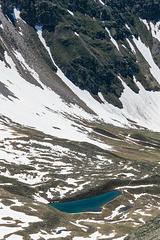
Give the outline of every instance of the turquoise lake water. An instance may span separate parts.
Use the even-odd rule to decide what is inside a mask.
[[[70,213],[90,212],[101,212],[101,211],[100,207],[106,203],[110,201],[116,197],[122,194],[121,193],[121,192],[117,190],[113,190],[113,191],[105,193],[106,194],[99,195],[95,197],[88,198],[75,201],[58,203],[54,203],[50,204],[50,205],[59,210],[63,212]]]

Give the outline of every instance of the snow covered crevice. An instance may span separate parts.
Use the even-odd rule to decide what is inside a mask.
[[[93,140],[89,138],[88,134],[91,130],[89,128],[83,127],[80,131],[79,124],[74,123],[75,119],[79,120],[84,119],[91,121],[93,121],[93,116],[87,113],[81,108],[77,105],[68,105],[53,91],[40,82],[38,74],[32,69],[28,66],[22,56],[19,52],[15,51],[15,55],[24,67],[29,71],[42,87],[40,88],[31,84],[23,79],[19,74],[14,63],[5,51],[5,58],[7,62],[11,68],[6,68],[5,63],[0,61],[0,68],[2,75],[2,80],[6,87],[13,93],[16,98],[12,98],[12,101],[9,101],[3,96],[0,97],[1,109],[1,114],[9,118],[18,123],[23,125],[32,127],[45,133],[62,138],[71,139],[69,140],[88,142],[94,144],[103,148],[109,148],[108,146],[97,141]]]
[[[129,119],[133,121],[139,125],[139,126],[147,128],[151,130],[160,131],[159,123],[160,117],[160,92],[148,91],[147,92],[141,84],[141,83],[137,82],[135,78],[134,79],[139,89],[139,93],[138,94],[134,92],[121,80],[124,87],[124,90],[120,98],[120,102],[121,101],[123,105],[123,109],[119,109],[115,107],[111,106],[106,102],[101,93],[99,93],[100,98],[103,100],[104,104],[101,104],[108,114],[112,113],[111,119],[117,119],[117,121],[132,127],[127,121],[127,119]]]
[[[123,109],[122,111],[124,116],[138,123],[138,125],[145,127],[152,130],[160,130],[158,122],[159,122],[160,116],[160,92],[148,91],[146,91],[142,85],[134,79],[139,89],[140,89],[138,94],[133,92],[124,82],[123,84],[125,89],[120,99],[122,101],[123,105]]]
[[[160,70],[159,68],[154,61],[150,50],[149,47],[145,46],[145,44],[141,41],[140,36],[137,40],[134,36],[133,39],[133,40],[136,46],[144,58],[148,63],[150,67],[150,71],[153,76],[157,81],[159,84],[160,82]]]
[[[144,24],[147,28],[148,31],[150,31],[150,27],[147,21],[148,20],[142,19],[140,17],[140,21],[144,23]]]
[[[99,0],[100,3],[104,6],[105,6],[105,3],[101,0]]]
[[[160,21],[158,22],[155,24],[154,25],[151,21],[149,24],[151,28],[151,32],[153,37],[156,38],[160,43]]]
[[[39,76],[35,71],[33,68],[29,67],[29,66],[25,61],[25,60],[20,52],[19,52],[15,50],[13,50],[14,56],[15,54],[16,60],[17,58],[19,62],[24,70],[24,71],[28,71],[31,75],[36,81],[41,88],[44,89],[45,87],[45,86],[40,80]]]
[[[74,16],[74,13],[72,11],[68,10],[67,10],[70,15]]]
[[[126,39],[133,53],[136,54],[136,51],[133,45],[129,39],[128,38]]]
[[[112,36],[108,28],[107,27],[105,28],[108,33],[111,40],[113,44],[114,44],[118,51],[120,51],[119,47],[116,41]]]

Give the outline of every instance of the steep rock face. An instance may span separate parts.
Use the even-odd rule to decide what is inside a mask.
[[[72,103],[74,98],[74,103],[76,102],[88,111],[90,111],[77,97],[66,85],[64,90],[64,84],[56,74],[57,69],[51,60],[47,52],[39,41],[38,37],[35,30],[31,27],[21,20],[16,25],[15,18],[13,25],[8,19],[8,14],[6,18],[1,11],[0,13],[1,25],[4,29],[0,28],[1,35],[0,40],[0,54],[1,60],[5,61],[4,52],[6,51],[10,56],[13,60],[18,71],[22,77],[30,83],[43,89],[41,85],[36,79],[31,69],[33,67],[39,76],[40,77],[40,81],[53,90],[63,98],[67,102]],[[31,67],[27,69],[23,63],[22,63],[20,58],[18,59],[15,55],[15,51],[19,52],[25,60],[26,64]],[[23,33],[20,31],[23,30]]]
[[[160,238],[160,217],[155,217],[157,218],[153,218],[147,221],[147,223],[139,228],[133,233],[125,238],[125,240],[150,240],[154,239],[155,240],[159,240]]]
[[[125,12],[121,4],[111,1],[105,2],[99,1],[76,2],[50,1],[5,1],[1,0],[1,4],[2,8],[0,30],[0,59],[5,62],[7,67],[11,67],[7,61],[6,57],[6,53],[11,57],[20,75],[28,82],[43,89],[43,84],[54,91],[68,104],[75,104],[87,112],[93,114],[106,122],[123,126],[127,124],[129,126],[136,124],[151,129],[159,129],[159,97],[160,82],[159,75],[160,71],[159,67],[159,45],[160,41],[159,30],[159,22],[150,18],[142,19],[142,14],[139,7],[136,13],[134,3],[130,4],[124,0]],[[6,82],[2,80],[1,89],[2,94],[9,94],[16,97],[16,93],[6,89]],[[137,2],[136,8],[139,4],[144,11],[146,7]],[[45,16],[46,20],[41,17],[41,15]],[[24,67],[24,62],[28,65]]]
[[[118,77],[121,77],[134,92],[138,93],[139,89],[133,79],[133,75],[148,90],[160,91],[160,86],[154,76],[150,73],[148,65],[137,48],[135,48],[136,54],[131,51],[129,41],[133,44],[133,37],[140,38],[152,52],[156,60],[158,56],[159,52],[158,44],[153,39],[150,30],[140,19],[144,18],[150,21],[152,20],[157,21],[160,11],[159,3],[151,1],[146,1],[143,3],[140,1],[116,1],[90,1],[66,1],[34,1],[5,1],[1,1],[3,11],[11,20],[15,24],[16,24],[12,14],[14,5],[21,10],[20,16],[31,26],[39,25],[43,27],[43,35],[54,57],[56,63],[70,80],[76,85],[82,89],[88,90],[92,94],[96,95],[101,92],[107,101],[121,108],[123,103],[119,100],[124,88]]]

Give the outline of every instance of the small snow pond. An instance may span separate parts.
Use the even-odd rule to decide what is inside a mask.
[[[67,202],[55,203],[51,203],[50,205],[59,210],[63,212],[70,213],[90,212],[101,212],[101,206],[110,201],[121,194],[121,192],[117,190],[113,190],[113,191],[100,195],[94,197],[83,199],[75,201]]]

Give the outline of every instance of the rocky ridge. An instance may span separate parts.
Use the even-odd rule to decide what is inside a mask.
[[[157,21],[160,7],[158,3],[153,1],[146,1],[142,4],[140,0],[132,2],[124,1],[119,4],[117,1],[80,1],[69,2],[61,1],[40,1],[1,1],[3,11],[16,26],[12,13],[15,6],[21,10],[20,15],[27,23],[33,27],[38,25],[43,27],[43,34],[47,44],[50,48],[56,63],[70,80],[79,87],[87,90],[96,96],[101,91],[106,100],[119,107],[122,107],[122,103],[119,100],[124,88],[118,77],[119,75],[133,91],[138,92],[138,87],[133,80],[133,76],[136,76],[137,81],[140,81],[147,90],[159,90],[160,86],[144,65],[148,65],[138,51],[136,55],[131,52],[128,40],[134,45],[132,38],[140,36],[142,40],[150,49],[155,59],[159,62],[159,55],[157,54],[158,44],[156,40],[152,37],[151,33],[141,21],[144,17],[148,21]],[[114,45],[114,41],[117,41],[117,45]],[[142,60],[145,64],[141,64]]]

